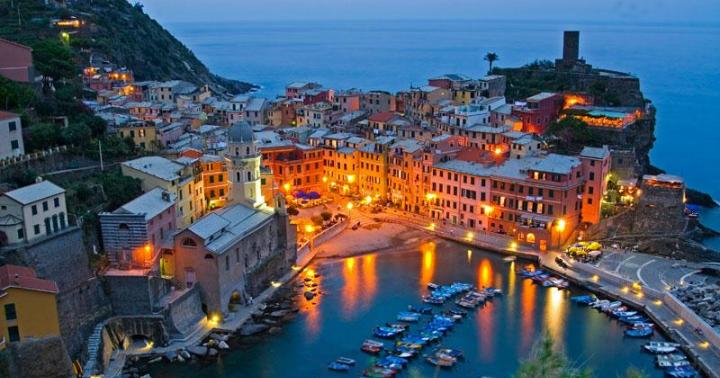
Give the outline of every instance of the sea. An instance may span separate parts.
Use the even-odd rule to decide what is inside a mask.
[[[651,154],[652,164],[672,174],[683,176],[690,187],[706,192],[720,200],[720,169],[717,149],[720,145],[720,123],[714,114],[720,110],[720,24],[610,22],[583,22],[487,20],[378,20],[324,21],[261,21],[170,23],[165,26],[188,47],[215,73],[230,78],[250,82],[261,86],[259,94],[272,98],[282,93],[285,85],[294,81],[317,81],[328,87],[339,89],[359,88],[365,90],[381,89],[395,91],[426,83],[427,78],[446,73],[461,73],[475,77],[483,76],[489,67],[482,57],[489,51],[499,54],[498,67],[515,67],[540,59],[554,60],[562,54],[562,30],[580,30],[580,55],[593,66],[627,72],[640,77],[643,94],[657,107],[656,141]],[[700,220],[707,225],[720,231],[720,209],[703,209]],[[706,241],[707,245],[720,249],[720,237]]]

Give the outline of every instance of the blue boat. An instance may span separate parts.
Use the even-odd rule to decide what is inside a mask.
[[[629,337],[640,338],[644,338],[649,337],[653,335],[653,329],[649,328],[641,328],[639,329],[626,329],[624,332],[625,335]]]
[[[419,313],[411,312],[400,312],[397,316],[397,320],[404,322],[418,322],[420,318],[421,315]]]
[[[575,296],[571,297],[571,301],[577,303],[585,305],[589,305],[597,300],[597,297],[593,295],[582,295],[578,296]]]
[[[382,358],[375,362],[375,366],[377,366],[383,368],[397,370],[401,370],[404,366],[404,365],[395,361],[387,356]]]
[[[433,310],[431,306],[426,306],[416,307],[412,305],[408,305],[408,311],[423,314],[432,314]]]
[[[392,339],[403,332],[401,329],[392,327],[379,326],[374,329],[374,335],[378,337],[388,339]]]
[[[334,361],[328,364],[328,369],[334,371],[345,372],[349,371],[351,367],[348,365]]]
[[[680,367],[675,367],[669,368],[665,370],[665,374],[670,377],[679,378],[690,378],[694,377],[698,374],[692,367],[688,366],[684,366]]]

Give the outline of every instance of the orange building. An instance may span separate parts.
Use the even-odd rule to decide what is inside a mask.
[[[186,149],[179,154],[181,156],[200,160],[201,174],[204,187],[204,194],[208,208],[211,209],[222,207],[225,205],[229,191],[228,179],[226,162],[224,158],[218,155],[204,154],[200,151],[195,149]]]
[[[262,162],[263,166],[269,168],[272,172],[274,181],[280,191],[287,195],[298,191],[302,191],[306,192],[315,191],[319,193],[323,192],[323,181],[322,179],[324,170],[322,149],[300,144],[295,144],[291,143],[274,143],[265,146],[260,145],[260,150],[262,154]]]

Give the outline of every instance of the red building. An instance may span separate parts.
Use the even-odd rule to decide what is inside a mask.
[[[543,134],[548,126],[557,119],[559,113],[563,108],[565,101],[563,94],[546,92],[542,92],[533,96],[527,98],[525,105],[519,106],[515,106],[512,110],[512,115],[518,117],[522,125],[522,131],[538,134]]]
[[[8,79],[19,82],[31,82],[35,76],[33,65],[32,52],[31,48],[17,43],[0,38],[0,75]]]

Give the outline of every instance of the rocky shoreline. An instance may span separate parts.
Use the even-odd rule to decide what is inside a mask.
[[[318,296],[327,294],[320,289],[320,280],[322,275],[312,269],[307,270],[283,287],[279,288],[267,302],[260,305],[257,311],[253,312],[250,319],[234,332],[216,330],[199,344],[163,353],[151,353],[145,356],[133,356],[128,358],[122,373],[122,378],[150,378],[151,366],[159,363],[168,364],[175,364],[206,365],[214,363],[221,356],[231,351],[249,347],[263,341],[268,337],[281,333],[284,326],[295,318],[300,311],[316,305]]]

